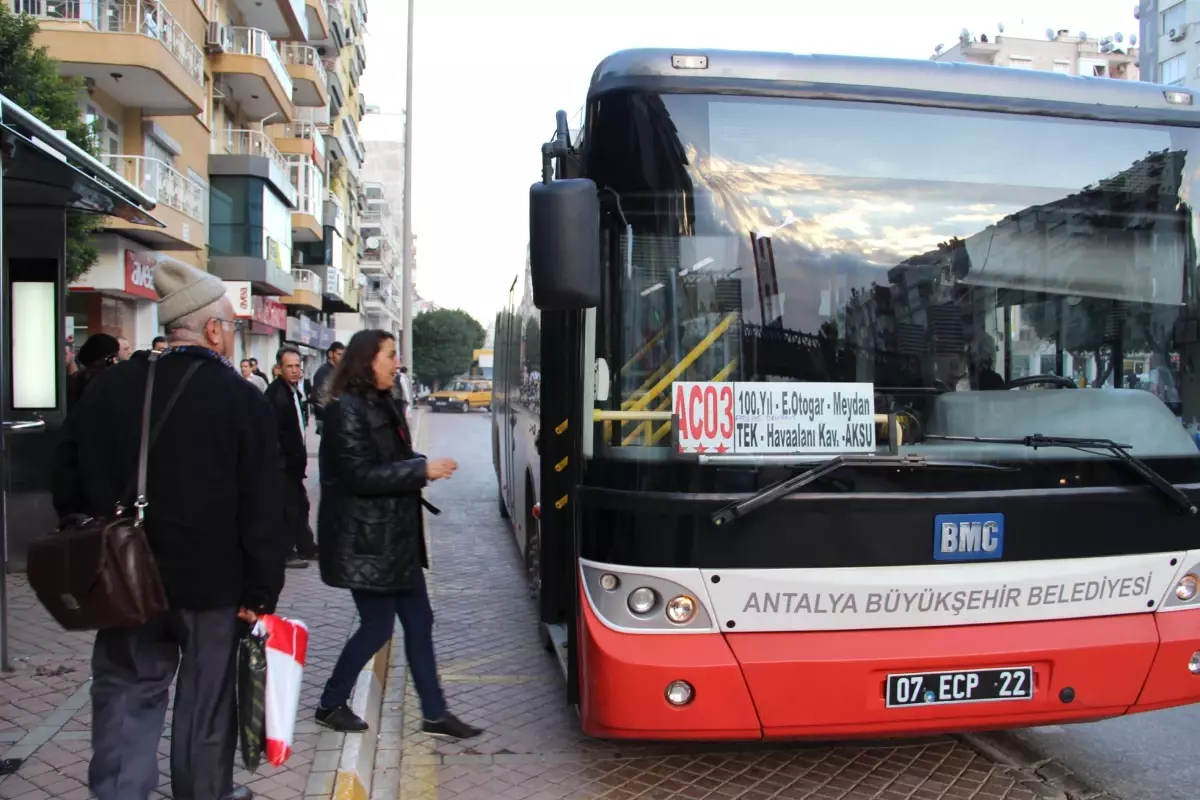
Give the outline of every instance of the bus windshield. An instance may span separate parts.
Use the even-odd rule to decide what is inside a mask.
[[[669,411],[673,381],[871,383],[875,415],[894,415],[903,425],[904,450],[1010,460],[1080,458],[1080,453],[947,441],[947,437],[1017,437],[1032,434],[1111,438],[1131,445],[1137,457],[1196,457],[1200,402],[1196,218],[1190,199],[1200,168],[1200,129],[872,103],[752,97],[623,93],[600,97],[590,110],[584,148],[585,169],[601,190],[606,287],[597,325],[597,355],[608,362],[613,388],[601,409]],[[657,458],[670,445],[669,424],[660,420],[606,423],[601,446],[614,457]]]

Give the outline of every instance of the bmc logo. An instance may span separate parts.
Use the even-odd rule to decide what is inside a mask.
[[[999,560],[1003,554],[1004,532],[1004,514],[961,514],[957,515],[936,515],[934,522],[934,540],[933,557],[938,561]]]

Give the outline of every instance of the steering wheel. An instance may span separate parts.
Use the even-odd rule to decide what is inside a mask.
[[[1067,377],[1051,374],[1043,374],[1027,376],[1015,379],[1008,383],[1008,389],[1016,389],[1027,385],[1048,384],[1056,386],[1059,388],[1068,388],[1075,389],[1079,388],[1075,381]]]

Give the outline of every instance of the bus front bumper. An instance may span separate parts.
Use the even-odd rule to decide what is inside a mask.
[[[661,634],[623,633],[602,624],[584,596],[579,626],[581,720],[586,734],[603,738],[713,740],[845,738],[920,735],[1088,721],[1200,701],[1200,676],[1191,672],[1188,662],[1200,648],[1200,609],[1084,619],[936,628],[825,632]],[[888,674],[947,673],[1008,667],[1033,667],[1034,687],[1032,698],[888,708],[884,697]],[[682,679],[695,690],[689,703],[676,707],[667,700],[667,685]]]

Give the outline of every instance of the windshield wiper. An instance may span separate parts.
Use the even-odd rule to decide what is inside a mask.
[[[1131,445],[1118,443],[1110,439],[1062,437],[1036,434],[1019,438],[1000,438],[926,435],[926,439],[979,443],[1020,445],[1036,449],[1040,447],[1058,447],[1090,452],[1103,450],[1125,463],[1147,483],[1158,490],[1175,504],[1184,513],[1196,515],[1198,509],[1184,492],[1128,451]]]
[[[761,507],[777,500],[844,467],[940,468],[961,469],[978,469],[1011,472],[1020,470],[1015,467],[968,461],[929,459],[919,455],[888,456],[863,454],[837,456],[806,471],[765,488],[747,498],[728,505],[712,514],[713,524],[719,526],[729,523]]]

